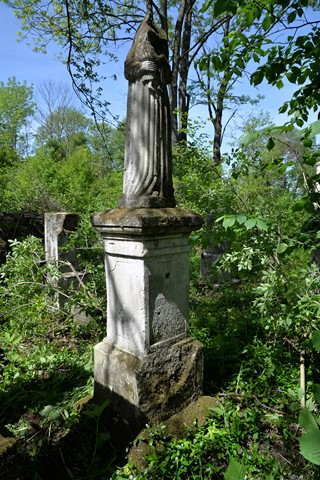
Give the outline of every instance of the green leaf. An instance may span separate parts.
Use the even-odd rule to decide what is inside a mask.
[[[295,21],[296,17],[296,13],[297,12],[293,11],[289,13],[288,18],[287,18],[289,23],[291,23]]]
[[[262,82],[264,78],[264,74],[262,70],[258,70],[252,74],[251,77],[251,83],[256,86],[262,83]]]
[[[235,63],[240,69],[244,69],[245,67],[245,65],[242,57],[239,57],[235,59]]]
[[[279,113],[285,113],[287,111],[288,107],[288,102],[286,102],[278,109]]]
[[[271,19],[269,15],[268,15],[263,19],[262,23],[262,27],[266,32],[269,29],[272,23]]]
[[[310,136],[311,138],[314,137],[316,135],[320,134],[320,120],[318,120],[310,124],[311,130]]]
[[[225,412],[226,411],[222,408],[218,407],[212,407],[211,409],[210,407],[210,411],[214,412],[215,414],[219,416],[223,416]]]
[[[241,145],[242,147],[246,147],[251,144],[253,143],[259,138],[260,134],[259,132],[251,132],[241,137]]]
[[[316,429],[308,430],[299,440],[300,446],[300,451],[304,458],[317,465],[320,465],[320,430]]]
[[[307,408],[303,408],[300,413],[299,418],[299,422],[302,427],[303,428],[307,431],[314,429],[318,429],[318,427],[317,423],[312,414]]]
[[[231,457],[229,465],[227,470],[224,474],[224,479],[227,480],[244,480],[245,476],[245,467],[241,464]]]
[[[278,254],[282,254],[283,253],[287,250],[288,246],[286,243],[281,243],[278,245],[277,252]]]
[[[320,352],[320,331],[318,330],[316,330],[312,332],[312,343],[314,348],[319,352]]]
[[[236,220],[240,225],[244,224],[247,219],[247,217],[245,215],[239,214],[236,216]]]
[[[275,144],[275,143],[272,137],[270,137],[267,142],[266,146],[268,150],[269,151],[270,151],[274,148]]]
[[[202,71],[206,71],[208,68],[208,59],[206,58],[202,58],[199,63],[198,65],[201,72]]]
[[[306,155],[308,156],[303,156],[302,160],[304,164],[308,165],[313,166],[317,163],[319,162],[319,158],[317,156],[313,155]]]
[[[54,406],[50,405],[45,406],[40,412],[40,415],[44,417],[48,417],[54,409]]]
[[[309,148],[312,147],[312,140],[309,138],[305,138],[303,141],[304,148],[305,147]]]
[[[214,15],[217,17],[223,14],[228,13],[235,14],[237,11],[238,5],[237,1],[233,0],[219,0],[215,3],[214,8]]]
[[[200,11],[201,13],[205,13],[209,8],[212,5],[213,1],[213,0],[209,0],[205,2],[204,3],[201,8]]]
[[[259,218],[258,218],[256,223],[257,227],[261,230],[266,231],[268,230],[268,226],[267,226],[266,222]]]
[[[278,89],[282,89],[284,86],[284,84],[282,80],[280,79],[279,79],[276,84],[276,86]]]
[[[289,166],[288,164],[285,164],[281,165],[278,169],[278,173],[282,175],[283,174],[284,174]]]
[[[214,8],[214,15],[217,16],[218,16],[226,12],[227,9],[226,6],[227,1],[226,3],[224,0],[219,0],[215,3]]]
[[[225,217],[224,222],[223,220],[223,225],[226,230],[228,227],[232,227],[234,225],[236,218],[236,216],[232,215],[234,216],[229,216]]]
[[[257,222],[257,219],[255,218],[250,218],[246,220],[244,224],[247,230],[249,230],[255,227]]]

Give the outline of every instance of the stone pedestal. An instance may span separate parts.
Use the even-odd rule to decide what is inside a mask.
[[[202,393],[202,355],[201,344],[188,336],[189,245],[188,238],[190,232],[201,227],[202,218],[190,211],[175,208],[153,209],[127,209],[123,208],[96,215],[92,219],[93,226],[101,233],[104,243],[107,284],[107,337],[95,347],[95,396],[99,401],[108,396],[115,409],[130,420],[135,419],[138,423],[168,417],[194,400]]]

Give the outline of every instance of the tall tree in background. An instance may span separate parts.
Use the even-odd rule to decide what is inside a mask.
[[[123,2],[99,0],[92,3],[67,0],[63,2],[52,0],[45,2],[41,0],[6,0],[2,2],[13,8],[22,25],[23,35],[33,37],[35,49],[45,52],[48,42],[55,40],[63,49],[62,58],[66,61],[75,89],[84,98],[87,105],[94,113],[97,125],[104,126],[107,120],[110,122],[117,121],[112,112],[112,105],[102,97],[104,75],[100,74],[102,65],[115,59],[116,49],[127,41],[131,41],[135,31],[145,14],[146,7],[143,2]],[[213,20],[206,33],[194,31],[193,20],[203,3],[197,6],[195,0],[178,0],[169,5],[166,0],[152,3],[153,9],[168,36],[171,50],[172,82],[170,86],[170,98],[173,115],[173,142],[184,137],[187,117],[190,104],[190,97],[187,87],[190,69],[201,48],[219,27],[223,23],[223,19]]]
[[[245,77],[248,63],[252,60],[259,62],[267,56],[269,64],[268,68],[258,70],[252,78],[253,83],[258,84],[266,77],[268,81],[275,83],[279,89],[282,85],[281,75],[291,74],[286,77],[291,81],[302,81],[311,73],[316,84],[316,67],[309,68],[309,58],[315,58],[320,47],[319,22],[306,19],[308,0],[249,2],[245,0],[210,0],[206,1],[180,0],[168,4],[166,0],[151,3],[169,37],[173,78],[170,88],[170,98],[173,111],[173,140],[184,139],[190,103],[189,99],[188,82],[193,63],[200,60],[200,70],[221,73],[220,82],[215,90],[217,101],[212,119],[215,130],[215,162],[220,162],[219,151],[221,144],[222,116],[225,97],[236,77]],[[112,106],[107,100],[103,100],[103,83],[102,64],[115,59],[116,49],[131,39],[146,10],[144,3],[137,1],[98,0],[91,2],[48,0],[2,0],[5,4],[13,8],[22,25],[24,34],[33,36],[36,49],[44,51],[48,42],[53,40],[60,44],[76,90],[80,92],[86,103],[94,112],[98,125],[105,125],[106,121],[118,120],[112,115]],[[306,35],[298,37],[298,32],[303,26],[312,31],[311,43],[306,40]],[[312,92],[304,90],[303,99],[313,95],[314,87]],[[274,43],[281,30],[279,47]],[[294,111],[300,105],[294,104],[290,111]],[[305,57],[305,64],[299,61]],[[288,30],[288,39],[284,36]],[[177,108],[182,114],[176,114]]]
[[[105,138],[103,140],[96,125],[92,124],[90,129],[89,144],[91,150],[109,172],[119,171],[123,171],[123,164],[125,144],[126,121],[121,121],[115,129],[109,125],[104,125]]]
[[[64,151],[63,156],[69,155],[74,148],[80,145],[86,144],[87,140],[88,128],[91,122],[85,115],[74,108],[60,106],[49,114],[45,122],[38,130],[36,136],[36,141],[39,146],[45,144],[50,147],[57,148]]]
[[[72,89],[67,85],[60,82],[49,81],[41,84],[36,93],[36,102],[37,106],[34,117],[39,126],[36,133],[35,142],[37,147],[45,145],[54,149],[58,156],[63,157],[67,156],[76,146],[85,144],[87,142],[88,130],[90,121],[85,115],[77,106],[78,102]]]
[[[26,155],[28,148],[28,131],[26,130],[28,117],[29,119],[34,111],[34,106],[32,94],[32,87],[26,85],[26,83],[18,83],[14,77],[8,79],[7,83],[0,82],[0,162],[4,164],[21,155]]]
[[[64,83],[51,80],[40,83],[33,95],[37,106],[34,115],[35,120],[40,127],[42,127],[48,123],[48,118],[56,111],[60,109],[77,109],[78,100],[70,86]]]

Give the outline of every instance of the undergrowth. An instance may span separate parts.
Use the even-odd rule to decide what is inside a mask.
[[[59,311],[54,307],[56,303],[57,283],[52,281],[53,276],[59,277],[59,272],[44,262],[44,252],[40,240],[30,236],[27,240],[12,242],[7,261],[0,269],[0,371],[2,379],[0,389],[0,442],[11,436],[17,442],[5,455],[0,457],[1,475],[8,479],[25,478],[76,478],[77,474],[87,474],[95,469],[100,449],[110,443],[110,435],[105,426],[97,431],[97,424],[107,405],[102,409],[90,403],[93,391],[93,345],[103,338],[105,331],[105,320],[96,307],[92,307],[92,288],[88,303],[92,316],[88,325],[77,324],[72,315],[73,302],[65,303],[64,309]],[[78,301],[85,302],[85,293],[78,295]],[[103,468],[98,471],[109,470],[107,460]],[[113,450],[109,458],[114,459]],[[96,279],[91,278],[89,285]]]
[[[126,449],[133,437],[126,424],[109,412],[108,402],[97,406],[92,402],[93,384],[93,346],[105,336],[105,319],[100,301],[93,294],[101,280],[92,276],[89,283],[91,295],[84,293],[75,297],[93,317],[87,325],[77,324],[72,315],[74,300],[59,311],[53,309],[57,283],[45,280],[59,274],[43,262],[44,252],[40,242],[32,237],[20,242],[13,242],[6,263],[0,269],[0,365],[2,380],[0,387],[0,442],[9,437],[16,443],[0,456],[0,474],[7,479],[113,479],[160,479],[283,480],[314,480],[320,477],[319,467],[306,461],[299,453],[299,441],[302,431],[298,421],[301,395],[299,388],[299,353],[294,345],[270,335],[252,307],[254,296],[253,288],[241,281],[235,284],[226,283],[217,288],[203,282],[195,272],[199,266],[195,256],[192,260],[192,282],[190,296],[190,332],[203,343],[205,363],[205,393],[218,399],[217,407],[212,408],[204,425],[195,424],[182,439],[174,439],[162,428],[151,426],[149,430],[147,466],[142,472],[134,465],[126,464]],[[316,412],[311,386],[318,381],[318,370],[314,367],[320,362],[316,352],[309,352],[306,365],[308,408]],[[88,261],[88,271],[94,272],[94,265]]]

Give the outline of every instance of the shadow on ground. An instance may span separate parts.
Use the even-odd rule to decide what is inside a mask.
[[[0,395],[0,480],[28,480],[109,479],[115,468],[125,462],[126,448],[138,433],[130,430],[127,424],[113,414],[108,407],[107,402],[101,407],[93,404],[90,395],[75,403],[75,408],[82,410],[76,422],[60,421],[44,422],[40,415],[31,408],[35,405],[58,405],[60,399],[76,386],[85,385],[91,373],[77,367],[58,372],[47,378],[26,382],[16,382],[14,388],[4,394]],[[4,425],[15,424],[18,422],[15,438]]]

